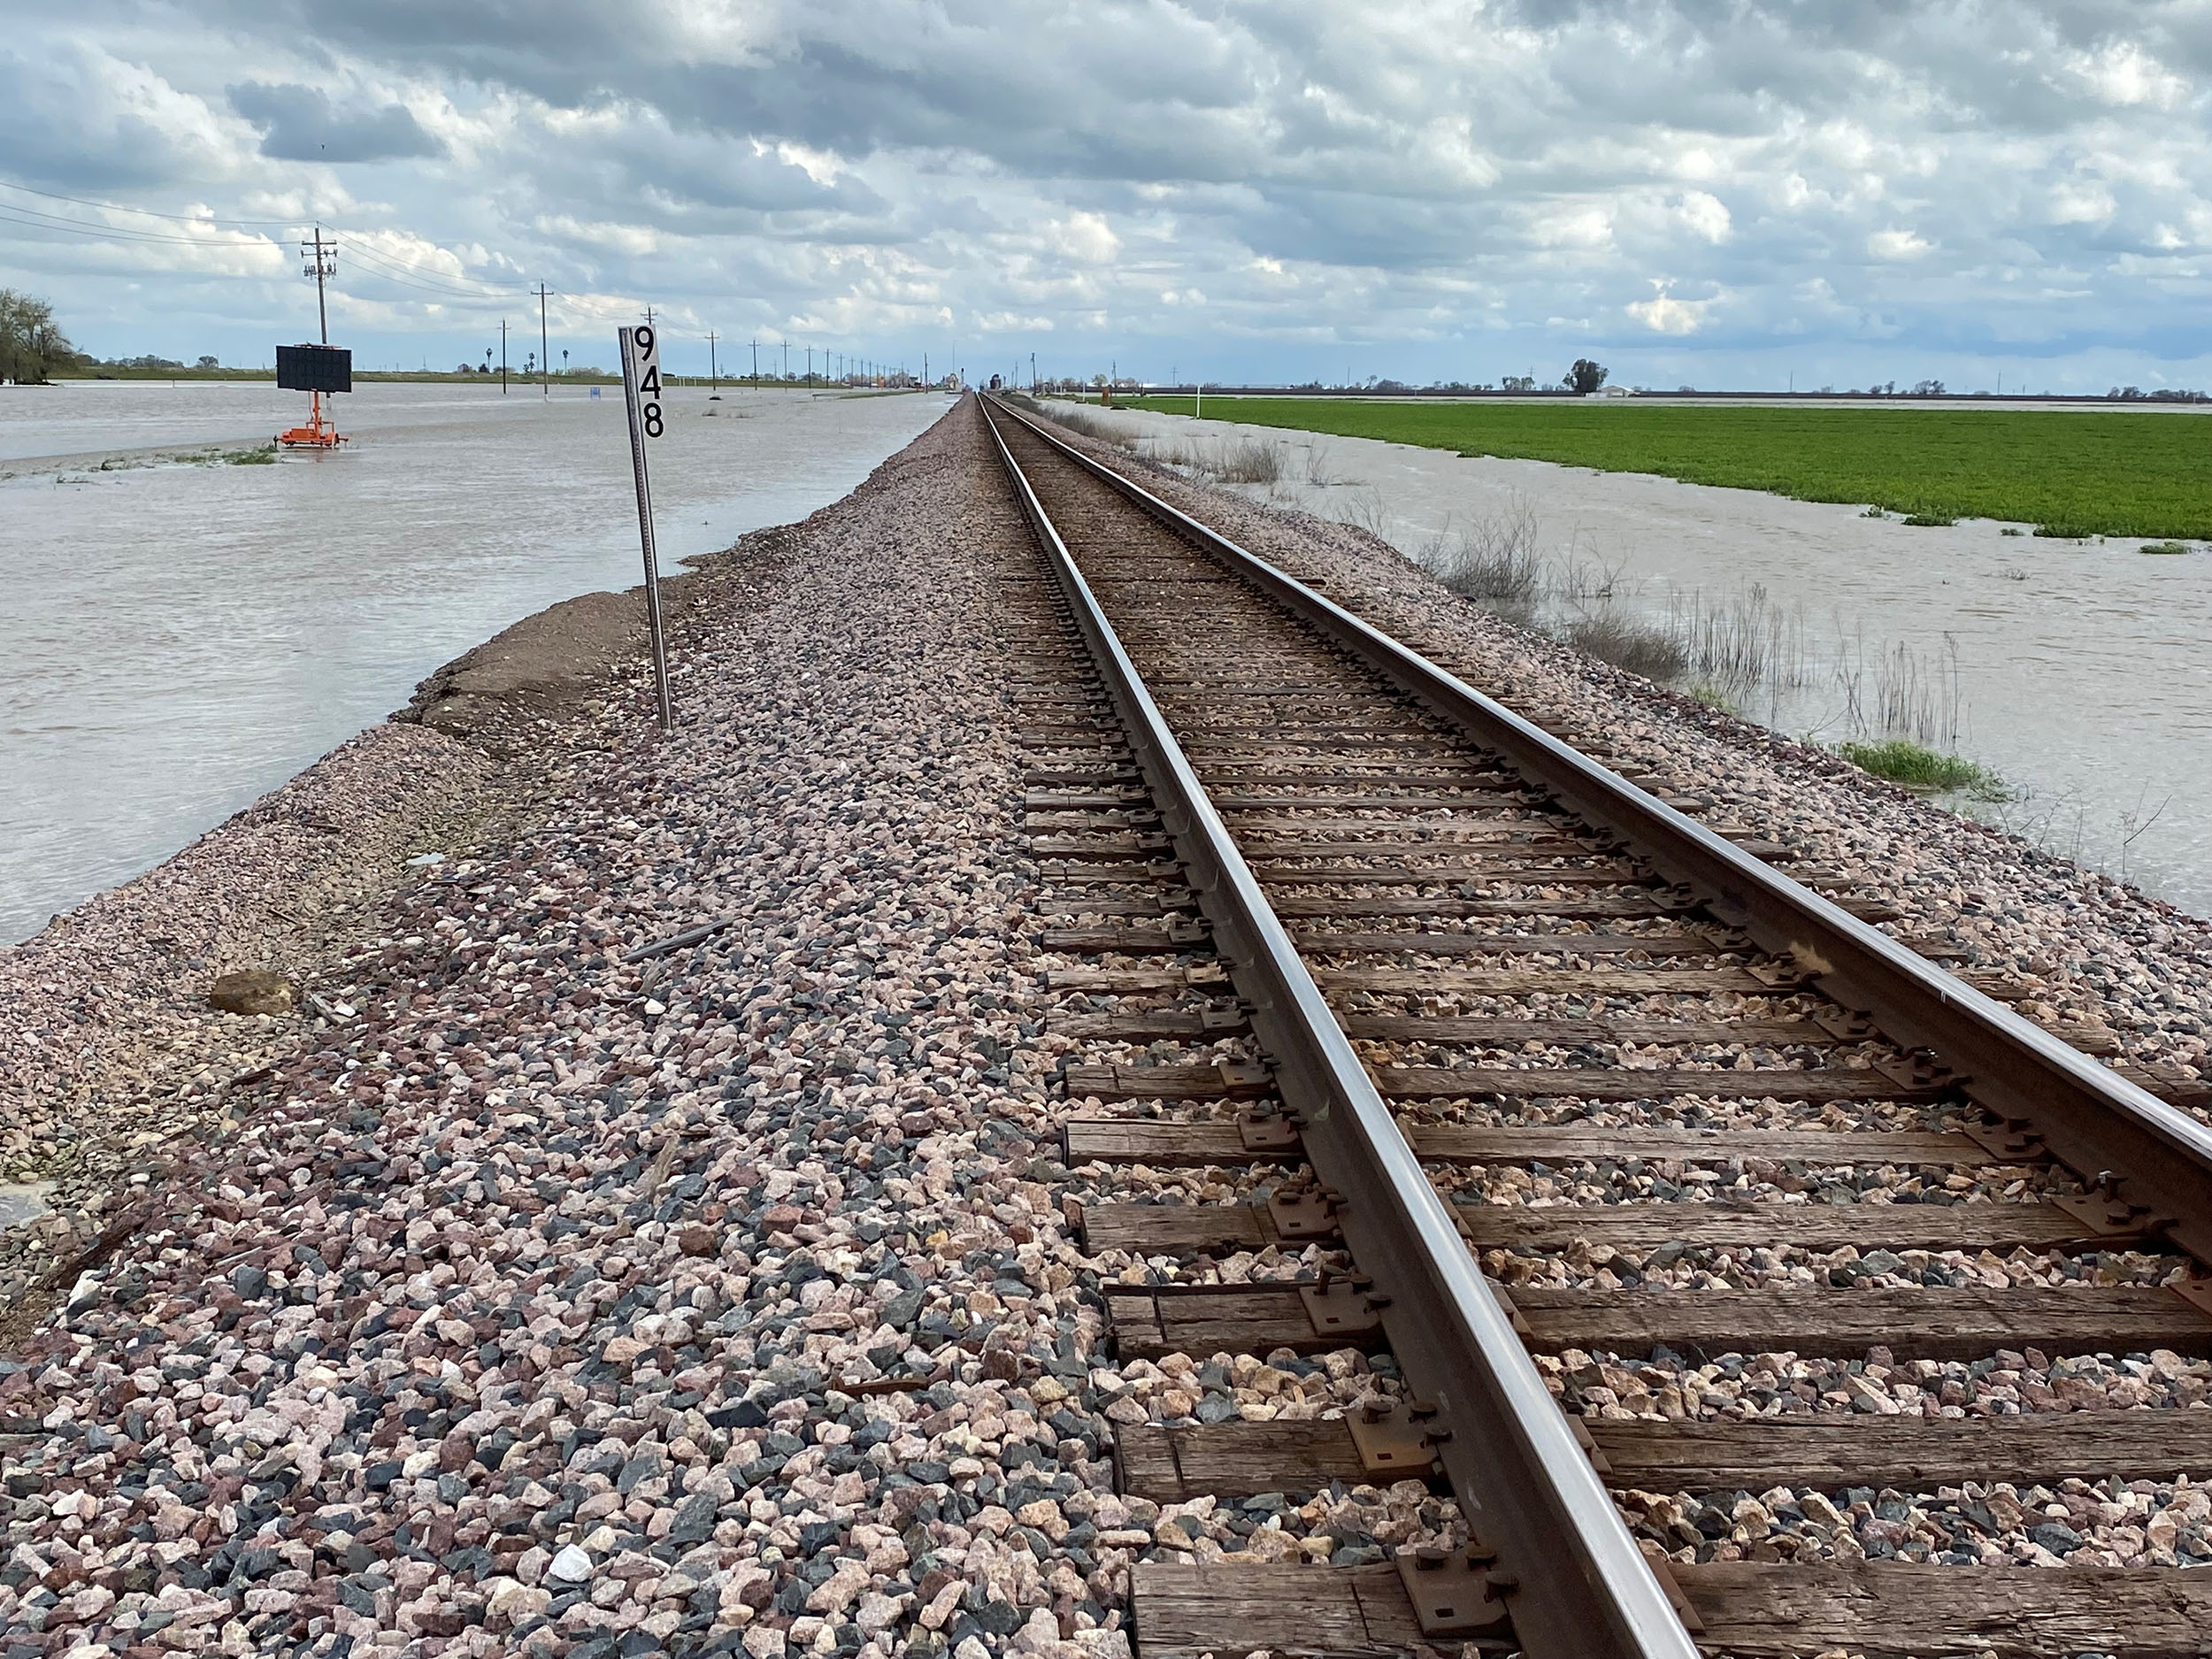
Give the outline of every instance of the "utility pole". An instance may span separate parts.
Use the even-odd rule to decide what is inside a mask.
[[[509,372],[507,342],[509,324],[503,317],[501,322],[501,342],[500,352],[503,396],[506,396],[509,388]]]
[[[546,302],[549,290],[541,280],[536,292],[541,303],[541,344],[540,357],[540,374],[542,396],[549,399],[549,353],[547,338]]]
[[[710,394],[718,398],[718,367],[716,357],[716,342],[718,336],[710,328],[709,335],[710,359]]]
[[[787,384],[789,380],[788,346],[787,342],[783,342],[781,345],[782,365],[781,380]]]
[[[749,342],[750,347],[752,360],[752,387],[757,393],[759,388],[758,352],[758,342],[755,340]]]
[[[926,388],[930,383],[927,354],[924,352],[924,370],[922,379],[922,386]]]
[[[807,382],[810,384],[813,380],[813,368],[812,362],[814,349],[809,346],[805,350],[806,370],[805,377]]]
[[[311,258],[311,274],[315,277],[318,286],[319,320],[321,343],[327,347],[328,340],[325,286],[326,279],[334,275],[336,249],[334,240],[326,249],[318,223],[313,229],[311,244],[302,244],[302,255]]]

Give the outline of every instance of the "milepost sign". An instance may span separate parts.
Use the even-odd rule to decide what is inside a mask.
[[[673,728],[660,601],[648,457],[648,442],[664,435],[665,426],[657,330],[649,325],[620,328],[618,334],[641,541],[649,633],[655,672],[659,728],[665,733]]]

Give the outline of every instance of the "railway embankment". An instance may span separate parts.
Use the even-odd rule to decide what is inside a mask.
[[[1058,624],[969,403],[900,454],[850,498],[690,578],[676,740],[651,736],[641,680],[622,669],[515,738],[401,723],[360,741],[387,802],[423,791],[449,804],[434,849],[396,804],[380,888],[318,947],[315,1018],[256,1025],[210,1067],[187,1134],[139,1148],[147,1164],[0,1358],[7,1465],[0,1622],[27,1644],[101,1643],[110,1651],[641,1653],[1125,1659],[1131,1566],[1218,1556],[1372,1566],[1403,1543],[1452,1536],[1453,1507],[1415,1481],[1177,1502],[1117,1491],[1111,1442],[1162,1423],[1310,1422],[1393,1388],[1388,1365],[1358,1353],[1109,1356],[1110,1289],[1176,1273],[1137,1251],[1089,1253],[1069,1207],[1129,1195],[1214,1202],[1246,1192],[1240,1174],[1123,1174],[1061,1163],[1071,1102],[1059,1075],[1084,1045],[1048,1030],[1052,975],[1082,961],[1044,948],[1049,900],[1023,814],[1031,767],[1019,689]],[[2103,1029],[2139,1064],[2201,1064],[2212,967],[2203,926],[1464,608],[1385,548],[1163,476],[1161,491],[1409,640],[1488,664],[1488,691],[1609,737],[1616,755],[1892,895],[1899,927],[2018,979],[2026,1009]],[[43,964],[47,1048],[96,1051],[43,1111],[103,1122],[155,1039],[101,1049],[99,1033],[197,993],[221,954],[127,979],[101,953],[162,927],[158,881]],[[1556,1385],[1696,1413],[1768,1386],[1770,1372],[1583,1356]],[[293,877],[219,833],[164,868],[200,914],[248,913]],[[2135,1508],[2070,1509],[2067,1532],[2129,1564],[2130,1530],[2188,1508],[2162,1485]],[[1770,1379],[1813,1396],[1904,1396],[1838,1358]],[[2205,1366],[2093,1381],[2168,1403],[2202,1396]],[[2086,1384],[2035,1373],[1923,1380],[2061,1399]],[[1808,1556],[1850,1558],[1858,1526],[1802,1511]],[[2049,1517],[2008,1499],[2000,1532],[2028,1561]],[[1659,1493],[1655,1528],[1703,1525],[1706,1512]]]
[[[353,1012],[283,1041],[267,1075],[235,1084],[224,1123],[186,1139],[0,1365],[9,1451],[0,1621],[27,1642],[133,1650],[323,1651],[423,1642],[420,1651],[933,1651],[1010,1642],[1072,1655],[1118,1655],[1106,1580],[1091,1586],[1055,1542],[1116,1518],[1083,1380],[1097,1318],[1084,1309],[1049,1185],[1048,1058],[1033,1035],[1029,896],[1011,818],[1019,795],[1002,686],[988,476],[962,415],[887,463],[861,491],[780,539],[768,572],[708,572],[678,684],[687,726],[679,744],[651,740],[635,683],[538,736],[563,758],[534,820],[453,853],[391,899],[325,991]],[[630,961],[633,950],[717,921],[710,945]]]

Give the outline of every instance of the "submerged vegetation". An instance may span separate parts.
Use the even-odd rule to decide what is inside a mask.
[[[1431,537],[1409,556],[1453,591],[1511,620],[1631,672],[1669,685],[1708,706],[1778,727],[1786,721],[1810,743],[1842,737],[1862,744],[1902,743],[1904,749],[1942,756],[1963,739],[1967,720],[1957,645],[1947,634],[1939,646],[1878,645],[1841,628],[1816,639],[1801,606],[1778,604],[1760,583],[1717,595],[1700,589],[1675,589],[1656,603],[1624,575],[1624,562],[1609,563],[1578,534],[1563,551],[1546,548],[1537,511],[1528,499],[1514,495],[1494,516]],[[1952,788],[2001,787],[1978,772]]]
[[[1273,485],[1286,475],[1286,446],[1244,435],[1217,443],[1176,441],[1164,444],[1155,443],[1149,452],[1155,461],[1225,483]]]
[[[1563,641],[1625,670],[1659,681],[1678,678],[1690,664],[1690,654],[1680,636],[1667,629],[1608,610],[1576,617],[1563,624],[1559,634]]]
[[[1838,747],[1843,757],[1870,774],[1910,788],[1934,793],[1958,793],[1985,801],[2002,801],[2009,794],[2001,778],[1986,768],[1955,756],[1940,753],[1902,738],[1873,742],[1846,741]]]
[[[1135,435],[1125,426],[1063,400],[1056,400],[1048,409],[1023,394],[1008,394],[1008,400],[1029,412],[1056,423],[1081,435],[1126,451],[1135,451],[1137,445]]]
[[[1563,400],[1550,404],[1225,397],[1206,399],[1206,418],[1608,470],[1651,473],[1702,484],[1762,490],[1809,501],[1873,504],[1874,514],[1933,525],[1977,517],[2035,525],[2044,535],[2074,539],[2095,534],[2212,539],[2212,471],[2202,465],[2205,428],[2191,419],[2147,412],[1647,404]],[[1187,411],[1188,399],[1147,404]]]

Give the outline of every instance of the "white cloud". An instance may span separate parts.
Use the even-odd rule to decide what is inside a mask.
[[[1095,212],[1078,211],[1050,222],[1047,227],[1049,243],[1056,250],[1080,266],[1098,266],[1112,261],[1120,251],[1121,242],[1102,216]]]
[[[1663,283],[1653,283],[1657,291],[1650,300],[1631,303],[1624,308],[1628,314],[1654,334],[1686,337],[1697,333],[1705,324],[1708,310],[1717,303],[1717,298],[1691,301],[1672,296]]]
[[[1728,241],[1732,228],[1732,217],[1726,206],[1716,197],[1703,191],[1694,190],[1684,193],[1675,209],[1682,221],[1694,234],[1716,245]]]
[[[316,215],[388,263],[341,263],[357,316],[394,334],[480,333],[468,293],[535,283],[633,308],[643,298],[733,335],[820,329],[854,346],[903,330],[1055,334],[1055,351],[1252,373],[1487,379],[1543,359],[1678,342],[1750,361],[1783,341],[1849,354],[1986,337],[2151,350],[2192,328],[2207,299],[2174,256],[2212,245],[2200,0],[1926,0],[1893,7],[1694,0],[1404,0],[1394,7],[1144,0],[1085,9],[1038,0],[493,0],[465,7],[314,8],[305,0],[81,0],[66,13],[35,0],[0,0],[0,180],[173,211],[281,221],[229,239],[187,227],[179,244],[111,242],[10,227],[0,282],[55,295],[74,332],[97,347],[183,352],[185,328],[257,341],[286,303],[291,226]]]
[[[2099,179],[2062,179],[2054,184],[2049,194],[2049,222],[2055,224],[2094,224],[2111,219],[2117,207],[2110,189]]]
[[[2070,54],[2065,66],[2104,102],[2120,107],[2144,105],[2161,110],[2170,110],[2187,97],[2188,82],[2153,58],[2137,40],[2106,41],[2096,51]]]

